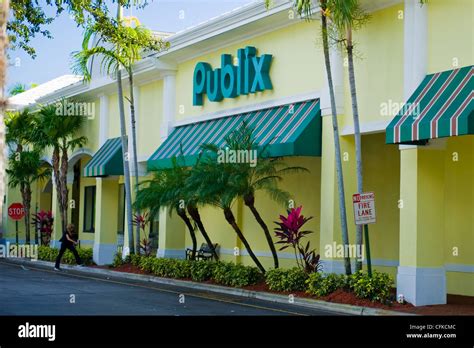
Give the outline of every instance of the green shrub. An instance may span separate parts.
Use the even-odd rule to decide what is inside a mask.
[[[112,265],[113,267],[117,267],[127,263],[123,258],[122,252],[117,252],[114,257]]]
[[[229,262],[217,262],[212,274],[212,278],[216,283],[236,287],[242,287],[255,284],[260,280],[261,280],[262,276],[258,269],[255,267],[241,265],[237,265]]]
[[[390,295],[391,289],[394,285],[394,280],[388,274],[375,271],[372,272],[372,276],[370,279],[367,273],[360,271],[356,272],[358,273],[353,274],[350,278],[349,284],[351,289],[357,297],[366,299],[370,299],[372,301],[378,301],[384,303],[388,299]]]
[[[324,275],[320,273],[312,273],[309,277],[306,282],[307,286],[308,286],[307,293],[320,297],[328,295],[336,290],[341,289],[347,287],[347,283],[348,281],[346,276],[342,274],[336,274],[332,273]]]
[[[59,249],[46,246],[38,246],[38,259],[41,260],[54,262],[59,254]],[[84,264],[87,265],[93,264],[93,249],[88,249],[76,248],[77,251]],[[62,258],[61,262],[68,264],[75,264],[76,262],[74,256],[70,250],[66,250]]]
[[[139,267],[142,256],[138,254],[130,254],[130,261],[133,266],[138,267]]]
[[[213,272],[216,267],[217,263],[212,261],[208,261],[200,260],[199,261],[195,261],[191,263],[191,277],[193,281],[200,281],[198,282],[210,280],[212,278]]]
[[[299,268],[295,267],[290,269],[273,269],[268,271],[265,275],[265,279],[266,283],[271,290],[278,291],[303,291],[307,288],[305,283],[309,276],[302,270]]]

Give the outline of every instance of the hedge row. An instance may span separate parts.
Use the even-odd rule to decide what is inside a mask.
[[[257,268],[243,265],[239,265],[229,262],[195,261],[177,259],[157,258],[153,256],[142,256],[132,255],[123,262],[121,255],[117,254],[114,260],[114,267],[128,262],[144,271],[155,275],[161,277],[180,279],[190,279],[201,282],[211,280],[218,284],[236,287],[242,287],[258,283],[263,277]]]
[[[314,296],[321,297],[328,295],[336,290],[341,289],[354,292],[357,297],[385,303],[389,298],[391,289],[394,284],[393,279],[387,274],[374,271],[370,279],[366,273],[360,271],[350,276],[334,274],[313,273],[309,275],[298,268],[268,270],[264,278],[256,267],[237,265],[230,262],[196,261],[160,258],[148,256],[131,255],[124,261],[119,253],[114,260],[114,266],[126,263],[130,263],[144,271],[162,277],[181,279],[189,279],[200,282],[211,280],[218,284],[236,287],[242,287],[255,284],[264,279],[270,290],[287,292],[296,291],[304,291]]]
[[[46,246],[38,246],[38,259],[41,260],[55,262],[57,257],[59,253],[59,249]],[[82,260],[85,265],[89,265],[93,264],[93,249],[87,249],[77,248],[78,253]],[[68,264],[76,264],[74,255],[67,249],[62,258],[61,262]]]

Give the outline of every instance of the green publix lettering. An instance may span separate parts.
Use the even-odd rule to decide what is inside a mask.
[[[200,62],[196,64],[194,72],[193,87],[193,105],[203,105],[203,95],[206,94],[209,100],[215,102],[221,101],[224,98],[234,98],[240,95],[245,95],[268,89],[273,89],[272,83],[269,74],[272,58],[272,54],[265,54],[260,57],[256,55],[256,48],[248,45],[246,48],[237,50],[238,66],[234,66],[232,62],[232,57],[229,53],[221,55],[221,68],[217,68],[213,70],[210,64],[205,62]]]

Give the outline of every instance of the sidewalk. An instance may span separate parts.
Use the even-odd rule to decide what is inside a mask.
[[[289,298],[287,295],[283,295],[265,292],[248,290],[190,281],[164,278],[148,275],[120,272],[101,268],[91,267],[80,267],[62,264],[62,268],[64,273],[93,275],[127,281],[150,282],[210,292],[263,300],[276,303],[289,303]],[[303,298],[295,296],[292,303],[297,306],[328,311],[350,315],[367,316],[385,316],[416,315],[416,314],[393,311],[375,308],[362,307]],[[33,261],[21,259],[9,259],[2,262],[21,265],[26,267],[51,270],[54,266],[53,262],[39,261]]]

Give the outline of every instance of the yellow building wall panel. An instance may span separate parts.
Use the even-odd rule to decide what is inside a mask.
[[[399,19],[399,11],[403,10],[403,3],[371,13],[369,22],[359,30],[354,32],[355,51],[354,64],[360,122],[389,121],[396,115],[392,113],[384,114],[383,106],[395,103],[404,103],[403,96],[403,51],[403,38],[404,34],[403,19]],[[349,85],[347,60],[344,61],[344,79],[345,95],[344,104],[346,116],[340,118],[340,127],[353,126],[352,111],[352,104]]]
[[[473,21],[474,17],[474,2],[471,0],[430,0],[427,5],[428,17],[428,73],[434,73],[474,64],[474,51],[473,47],[474,37]]]

